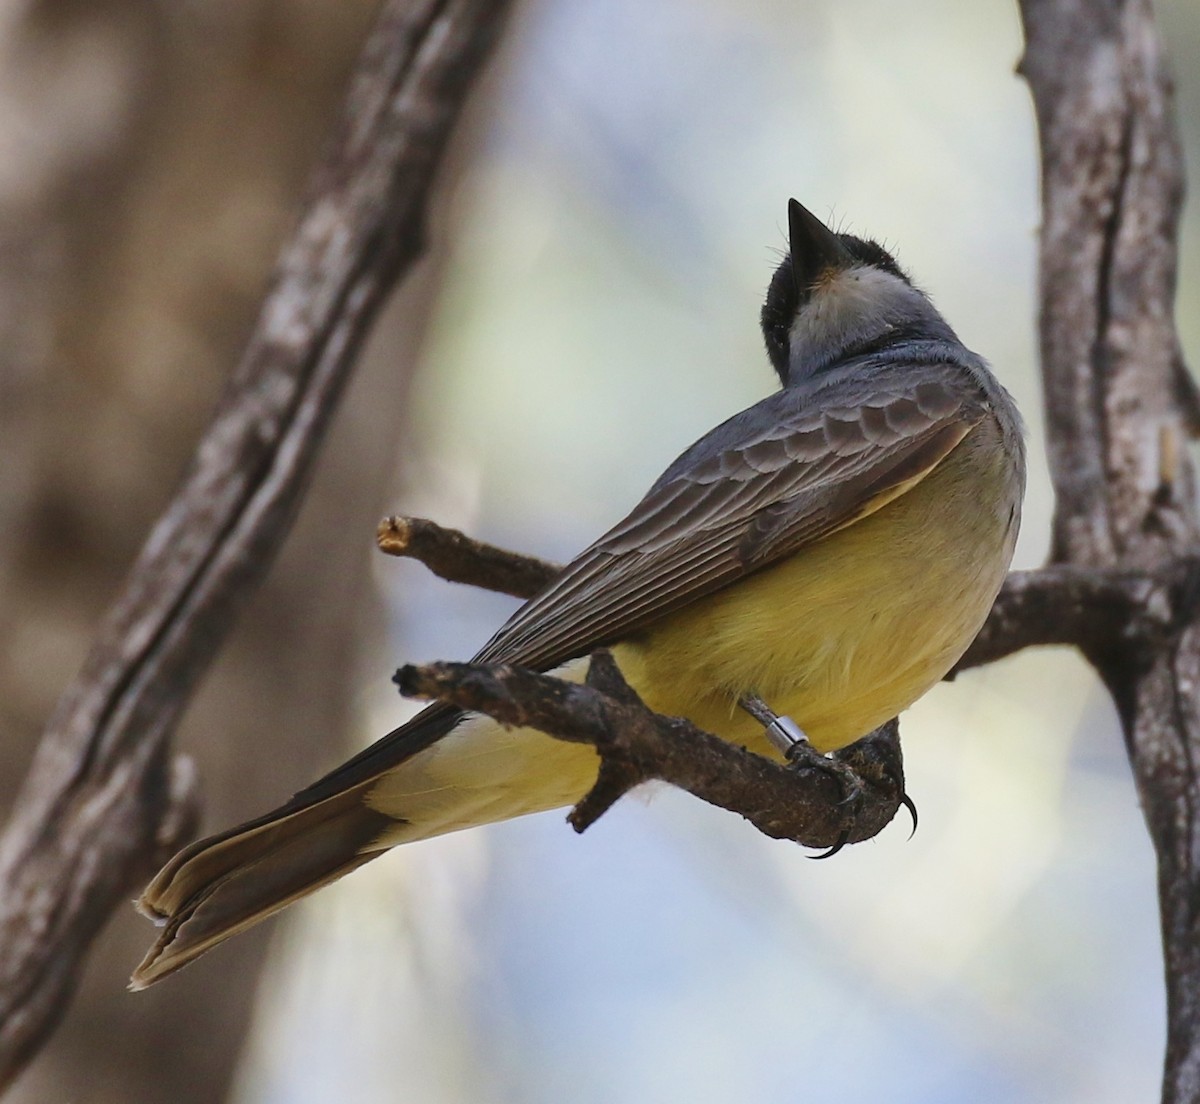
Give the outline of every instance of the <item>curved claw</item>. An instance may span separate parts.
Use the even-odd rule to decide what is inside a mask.
[[[909,838],[911,840],[915,835],[918,825],[918,813],[915,804],[907,793],[903,793],[900,799],[900,803],[910,814],[912,821],[912,827]]]
[[[842,850],[848,842],[849,838],[849,829],[846,829],[841,835],[836,843],[827,850],[819,854],[806,856],[808,858],[812,860],[824,860],[832,857]]]
[[[842,806],[856,803],[862,798],[863,786],[857,774],[838,758],[826,756],[814,750],[808,741],[794,743],[785,753],[785,758],[790,765],[797,768],[806,767],[823,771],[833,776],[842,788],[843,794],[839,802]]]

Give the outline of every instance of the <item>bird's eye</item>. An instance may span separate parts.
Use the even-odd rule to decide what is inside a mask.
[[[761,322],[768,354],[772,364],[782,379],[786,379],[788,368],[789,345],[788,334],[799,305],[799,297],[792,274],[790,262],[786,258],[773,275],[761,314]]]

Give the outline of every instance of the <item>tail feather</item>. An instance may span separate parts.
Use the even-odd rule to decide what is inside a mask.
[[[415,756],[455,726],[462,714],[436,704],[266,815],[187,846],[165,865],[136,902],[137,909],[162,927],[158,937],[133,975],[129,986],[138,991],[184,966],[210,948],[371,860],[389,846],[379,840],[397,827],[397,817],[371,807],[364,798],[382,775]]]
[[[370,845],[395,824],[394,819],[365,805],[361,785],[318,803],[292,811],[284,809],[249,826],[192,845],[173,859],[154,879],[137,902],[138,909],[164,927],[131,979],[131,989],[141,989],[182,967],[219,942],[247,928],[303,896],[331,882],[382,853]]]
[[[169,861],[144,891],[136,907],[162,927],[157,939],[131,978],[131,988],[142,989],[181,968],[213,946],[367,862],[397,844],[575,802],[594,781],[597,763],[593,751],[522,728],[507,730],[486,718],[474,717],[460,724],[464,715],[435,706],[263,817],[190,845]],[[583,665],[566,676],[582,677]]]

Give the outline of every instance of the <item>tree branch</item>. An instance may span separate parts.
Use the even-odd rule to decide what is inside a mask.
[[[1180,607],[1186,608],[1197,571],[1195,560],[1185,557],[1157,574],[1060,564],[1034,571],[1014,572],[1007,579],[981,632],[951,674],[995,661],[1029,646],[1071,645],[1087,650],[1104,650],[1159,641],[1176,629]],[[555,578],[562,565],[490,545],[427,519],[391,516],[380,523],[377,538],[381,551],[418,561],[441,578],[527,599]]]
[[[404,694],[438,700],[486,714],[507,725],[528,725],[560,739],[595,746],[602,763],[597,782],[570,814],[570,823],[582,833],[623,795],[644,781],[661,780],[681,788],[710,803],[742,815],[766,835],[815,847],[832,847],[873,837],[891,821],[905,794],[897,725],[894,721],[838,755],[864,785],[858,799],[848,802],[837,772],[810,766],[787,768],[701,730],[682,718],[665,717],[649,710],[624,680],[608,652],[593,654],[586,686],[508,666],[449,663],[401,667],[395,678]]]
[[[443,527],[432,521],[419,518],[392,516],[380,522],[377,532],[377,543],[380,550],[390,555],[415,559],[444,580],[470,585],[520,598],[529,598],[552,580],[561,570],[561,566],[529,556],[505,550],[469,537],[458,530]]]
[[[385,6],[364,48],[334,139],[316,173],[304,214],[283,253],[255,331],[178,493],[156,525],[100,629],[92,651],[52,718],[0,846],[0,1088],[12,1080],[52,1029],[72,992],[87,949],[112,909],[189,828],[194,809],[182,771],[169,760],[168,738],[188,697],[219,645],[237,610],[274,556],[302,497],[310,469],[360,346],[386,293],[422,252],[424,210],[431,180],[468,88],[496,38],[508,4],[503,0],[393,0]]]
[[[967,669],[995,661],[1030,646],[1071,645],[1087,650],[1111,650],[1123,645],[1132,647],[1163,638],[1171,629],[1174,616],[1173,586],[1178,570],[1160,578],[1137,572],[1059,564],[1033,571],[1013,572],[1006,580],[982,630],[948,677]]]
[[[1057,494],[1053,559],[1080,567],[1142,573],[1149,581],[1182,572],[1171,631],[1133,657],[1123,646],[1081,645],[1113,695],[1122,723],[1146,820],[1156,851],[1167,985],[1168,1040],[1163,1087],[1164,1104],[1200,1101],[1200,842],[1200,722],[1195,690],[1200,681],[1200,629],[1190,568],[1200,546],[1194,471],[1185,446],[1196,425],[1195,388],[1186,374],[1173,322],[1178,220],[1183,190],[1183,167],[1170,84],[1149,0],[1020,0],[1027,45],[1021,68],[1033,94],[1042,153],[1041,338],[1051,470]]]
[[[1034,96],[1042,158],[1043,221],[1040,254],[1041,294],[1040,336],[1047,411],[1047,447],[1057,497],[1052,559],[1111,566],[1118,559],[1148,567],[1197,537],[1194,483],[1185,450],[1195,411],[1179,398],[1192,392],[1172,319],[1177,265],[1176,235],[1183,190],[1182,155],[1174,123],[1171,93],[1149,0],[1022,0],[1027,47],[1020,68]]]

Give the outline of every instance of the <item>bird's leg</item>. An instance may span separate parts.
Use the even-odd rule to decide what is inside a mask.
[[[861,798],[863,790],[862,782],[852,768],[839,759],[828,756],[815,749],[801,727],[792,718],[775,713],[757,693],[749,692],[739,698],[738,705],[763,725],[768,741],[781,752],[791,767],[807,766],[834,775],[843,790],[843,803],[855,802]],[[849,834],[848,828],[843,838],[827,851],[815,858],[829,858],[843,847]]]
[[[738,705],[763,725],[767,739],[787,759],[791,762],[795,749],[801,746],[811,749],[811,745],[806,734],[791,717],[776,714],[757,693],[750,692],[744,695],[739,700]]]

